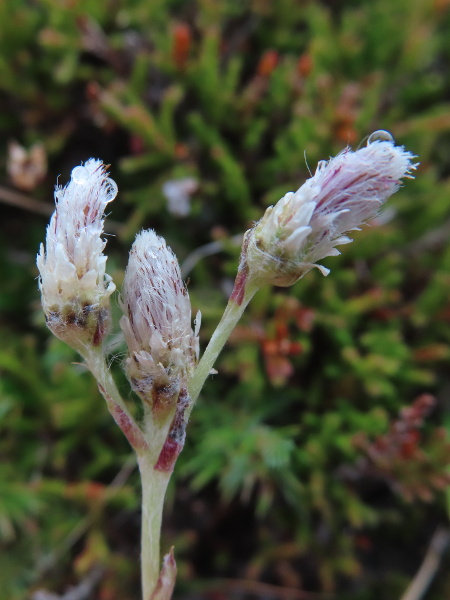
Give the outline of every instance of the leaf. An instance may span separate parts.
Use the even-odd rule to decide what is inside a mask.
[[[164,556],[162,569],[157,582],[155,589],[150,597],[150,600],[171,600],[175,584],[177,569],[174,557],[174,548],[172,547],[169,552],[169,553]]]

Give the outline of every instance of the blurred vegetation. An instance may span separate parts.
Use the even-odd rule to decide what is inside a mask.
[[[174,544],[180,572],[175,598],[298,599],[293,590],[308,590],[326,598],[364,600],[399,599],[422,561],[434,530],[447,524],[450,496],[445,494],[450,453],[450,245],[450,2],[446,0],[303,0],[195,0],[9,0],[0,4],[1,263],[0,326],[0,580],[4,599],[22,600],[43,589],[61,594],[101,569],[90,597],[108,600],[139,598],[139,483],[126,440],[112,422],[93,380],[73,353],[47,332],[40,309],[34,258],[53,205],[53,185],[66,182],[73,167],[92,156],[108,162],[121,192],[111,208],[108,270],[120,285],[131,241],[140,228],[152,227],[168,241],[184,265],[194,309],[203,313],[203,347],[221,316],[235,273],[240,246],[232,241],[288,190],[296,190],[319,161],[357,144],[375,129],[387,129],[421,160],[417,178],[396,194],[375,224],[358,233],[340,258],[327,259],[328,279],[313,271],[291,290],[264,290],[258,294],[217,364],[219,374],[209,379],[190,422],[186,447],[178,462],[167,504],[163,548]],[[430,600],[450,597],[449,554],[426,596]],[[121,382],[121,341],[111,337],[111,364]],[[175,181],[176,194],[169,205],[162,186]],[[13,140],[27,149],[42,144],[28,157],[9,144]]]

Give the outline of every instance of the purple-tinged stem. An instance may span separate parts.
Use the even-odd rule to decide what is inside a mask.
[[[104,355],[101,348],[88,347],[78,348],[85,361],[86,365],[91,371],[97,381],[99,389],[106,401],[108,409],[117,424],[127,438],[130,444],[138,455],[148,451],[148,447],[143,433],[138,425],[130,413],[117,388],[111,373],[106,364]]]

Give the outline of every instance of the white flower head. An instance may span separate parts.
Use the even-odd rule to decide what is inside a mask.
[[[198,335],[200,320],[197,314],[195,332],[191,326],[191,305],[187,290],[182,280],[178,261],[166,242],[151,229],[138,234],[130,252],[129,262],[126,270],[122,294],[122,308],[124,315],[121,320],[121,325],[128,347],[130,355],[126,362],[126,369],[133,388],[144,400],[152,402],[158,394],[165,393],[168,399],[177,396],[180,389],[184,387],[198,359],[199,346]]]
[[[354,152],[348,148],[331,160],[320,162],[314,175],[294,193],[290,191],[274,206],[268,208],[263,217],[245,236],[240,267],[241,278],[252,279],[256,284],[270,283],[280,286],[288,286],[294,283],[313,267],[318,267],[325,276],[330,271],[316,262],[322,259],[339,254],[336,246],[353,241],[344,233],[357,229],[368,220],[376,215],[381,205],[400,187],[402,178],[409,177],[417,165],[413,163],[414,156],[402,147],[395,146],[392,140],[373,139],[373,133],[366,147]]]
[[[57,186],[55,190],[56,209],[47,228],[45,248],[42,243],[37,259],[37,264],[40,274],[39,285],[42,297],[42,302],[48,325],[56,335],[64,339],[78,336],[68,329],[89,330],[95,325],[92,341],[96,346],[101,340],[106,328],[105,323],[109,317],[109,297],[116,288],[110,276],[105,273],[105,268],[107,257],[102,253],[106,243],[102,238],[105,206],[117,195],[117,186],[114,181],[107,177],[106,168],[100,160],[89,159],[86,163],[73,169],[70,182],[64,187]]]

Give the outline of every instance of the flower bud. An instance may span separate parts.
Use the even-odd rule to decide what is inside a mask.
[[[103,252],[106,243],[102,238],[105,206],[117,195],[117,187],[114,181],[108,178],[105,167],[101,161],[90,158],[85,164],[74,168],[71,175],[71,180],[64,188],[57,186],[55,190],[56,209],[47,228],[45,248],[42,243],[37,258],[37,265],[40,273],[39,286],[41,291],[42,303],[48,326],[55,335],[70,345],[79,349],[80,345],[99,345],[107,331],[110,318],[109,297],[116,288],[110,277],[105,273],[106,257]]]
[[[262,219],[245,235],[237,283],[241,289],[235,289],[234,296],[237,301],[242,297],[243,286],[251,282],[255,285],[271,284],[279,286],[290,286],[315,266],[325,275],[329,273],[328,269],[317,263],[320,259],[340,254],[335,247],[353,241],[344,233],[357,229],[365,222],[377,214],[380,207],[400,186],[402,178],[409,177],[417,165],[412,162],[414,155],[395,145],[392,140],[372,133],[367,146],[354,152],[348,148],[330,161],[321,161],[314,175],[294,193],[289,191],[275,206],[268,207]]]
[[[121,320],[121,325],[129,350],[129,356],[126,361],[126,373],[134,390],[148,406],[152,407],[154,414],[161,412],[165,414],[168,408],[172,409],[182,391],[185,395],[188,379],[198,359],[199,345],[198,338],[199,318],[194,332],[191,326],[191,307],[188,292],[182,280],[177,259],[162,237],[157,236],[153,229],[139,233],[132,247],[123,285],[122,298],[122,308],[124,315]]]

